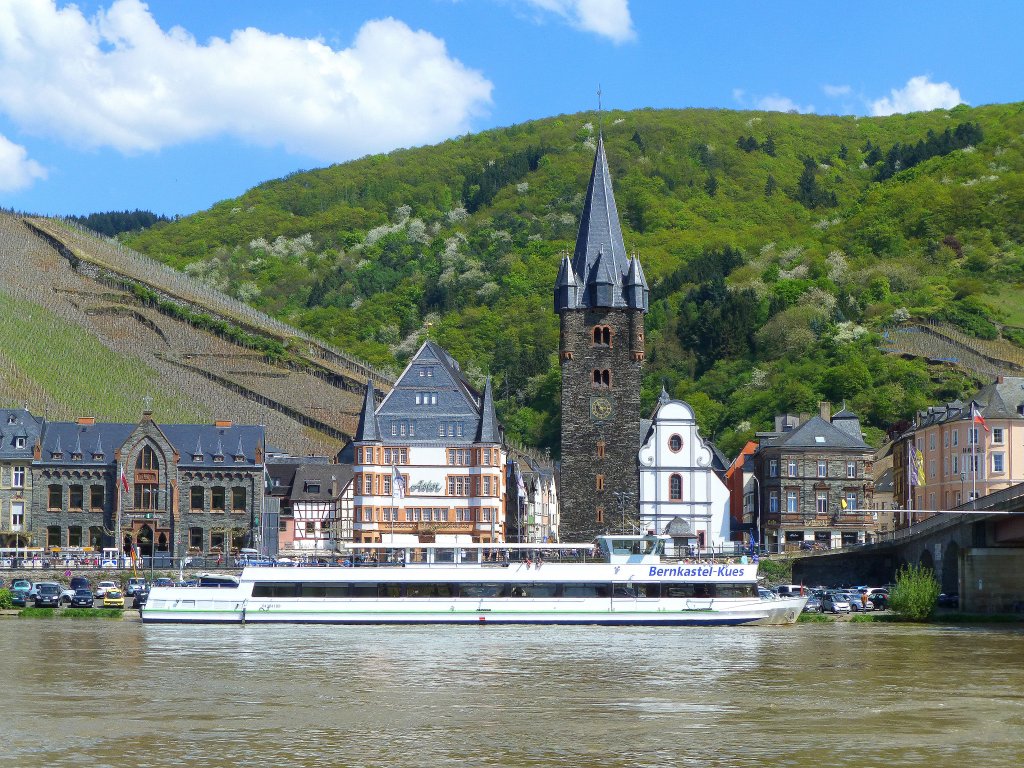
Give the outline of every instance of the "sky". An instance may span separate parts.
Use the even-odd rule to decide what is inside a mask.
[[[471,132],[596,108],[599,88],[604,109],[700,107],[868,116],[1023,100],[1024,60],[1020,50],[1024,3],[1016,0],[902,2],[863,0],[857,3],[736,0],[202,0],[0,0],[0,207],[47,215],[73,215],[138,208],[170,216],[203,210],[264,181],[393,149],[431,144]]]

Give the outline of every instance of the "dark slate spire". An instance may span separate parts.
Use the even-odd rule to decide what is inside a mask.
[[[222,440],[218,437],[216,448],[213,455],[216,457],[224,458],[224,454]]]
[[[356,432],[355,440],[360,442],[373,441],[380,442],[380,437],[375,414],[376,409],[375,390],[372,381],[368,380],[364,404]]]
[[[646,290],[647,286],[641,271],[636,278],[643,290],[633,291],[644,303],[638,303],[626,294],[627,274],[630,269],[630,260],[626,253],[603,142],[603,135],[599,135],[592,173],[582,214],[571,266],[575,277],[580,285],[575,306],[567,301],[570,292],[562,290],[562,271],[556,289],[556,311],[585,307],[603,307],[647,309]]]
[[[97,431],[97,436],[95,445],[92,452],[94,457],[102,457],[104,454],[104,452],[101,439],[101,435],[99,431]]]
[[[628,272],[626,278],[626,288],[625,293],[627,304],[632,308],[647,310],[649,302],[649,289],[638,257],[634,256],[630,259]]]
[[[202,460],[204,456],[203,448],[201,442],[201,436],[197,436],[197,442],[193,450],[193,460],[198,461]]]
[[[580,295],[581,291],[580,284],[574,271],[570,257],[566,254],[561,261],[555,288],[555,311],[557,312],[563,309],[571,309],[579,306]]]
[[[60,436],[61,435],[57,434],[56,441],[55,445],[51,448],[51,454],[55,457],[63,453],[62,448]]]
[[[241,436],[239,436],[238,445],[234,455],[235,461],[241,461],[245,459],[245,454],[243,449],[242,440]]]
[[[481,443],[500,443],[500,428],[495,409],[494,404],[491,380],[488,375],[485,386],[481,408],[480,425],[476,442]]]

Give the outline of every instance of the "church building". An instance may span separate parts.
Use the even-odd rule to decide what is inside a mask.
[[[640,441],[640,392],[644,354],[644,314],[648,311],[649,291],[638,257],[627,257],[603,142],[600,134],[573,256],[562,259],[554,291],[554,309],[560,315],[561,415],[561,439],[562,457],[560,477],[561,533],[562,541],[586,541],[601,531],[636,531],[640,525],[637,457]]]

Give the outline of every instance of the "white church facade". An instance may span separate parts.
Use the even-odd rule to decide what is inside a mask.
[[[687,403],[671,399],[663,389],[638,455],[640,482],[640,517],[642,530],[671,535],[676,554],[685,554],[695,548],[700,551],[732,551],[733,545],[730,539],[729,493],[724,481],[716,469],[716,457],[712,446],[699,435],[693,410]]]

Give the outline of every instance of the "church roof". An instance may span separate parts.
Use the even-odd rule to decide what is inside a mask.
[[[376,407],[375,392],[373,381],[368,379],[364,402],[356,432],[355,439],[359,441],[379,441],[380,437],[375,414]]]
[[[560,269],[556,289],[556,310],[596,307],[629,308],[648,310],[648,286],[638,261],[627,256],[603,143],[603,136],[599,135],[592,172],[582,213],[570,271],[564,261]],[[581,283],[583,291],[558,294],[558,288]],[[636,290],[626,291],[627,286],[634,286]]]

